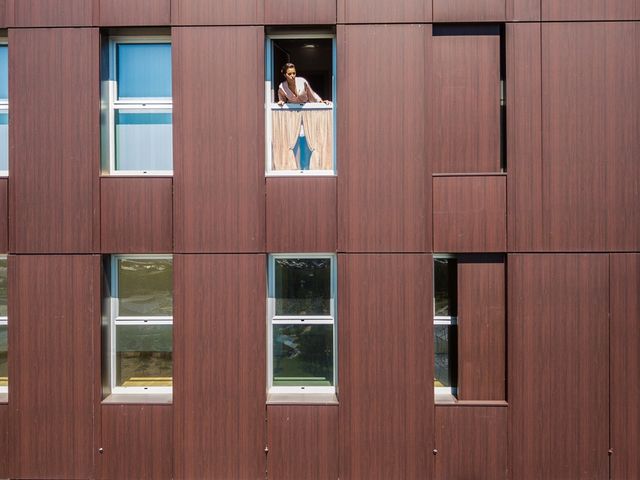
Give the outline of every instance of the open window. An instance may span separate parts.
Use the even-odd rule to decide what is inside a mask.
[[[0,176],[8,176],[8,163],[9,149],[8,147],[9,133],[8,125],[9,121],[9,108],[8,85],[8,44],[6,38],[0,38]]]
[[[335,35],[331,32],[289,31],[273,30],[268,33],[266,45],[266,86],[265,90],[266,126],[266,173],[272,175],[333,175],[335,171],[335,113],[336,109],[335,94]],[[287,82],[285,78],[287,64],[293,64],[296,77],[294,82]],[[294,89],[288,86],[295,83]]]
[[[8,391],[8,322],[7,281],[8,276],[7,271],[7,256],[0,256],[0,394],[6,394]]]

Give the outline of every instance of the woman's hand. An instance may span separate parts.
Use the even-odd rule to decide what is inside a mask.
[[[330,105],[331,103],[331,101],[327,100],[322,100],[322,104],[323,103],[327,105]]]
[[[284,103],[282,100],[280,100],[277,102],[278,106],[282,107]]]

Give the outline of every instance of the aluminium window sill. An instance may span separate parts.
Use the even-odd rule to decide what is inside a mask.
[[[172,393],[165,393],[133,394],[125,393],[127,394],[111,394],[104,398],[101,403],[103,404],[130,404],[163,405],[172,404]]]
[[[459,400],[454,396],[450,394],[435,394],[435,406],[468,406],[501,407],[508,407],[508,402],[503,400]]]
[[[335,393],[270,393],[267,397],[267,405],[338,405],[338,399]]]
[[[0,404],[8,404],[9,396],[8,398],[8,393],[6,393],[2,392],[4,393],[0,393]]]

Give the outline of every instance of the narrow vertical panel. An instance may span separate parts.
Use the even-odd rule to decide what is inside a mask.
[[[338,406],[296,405],[269,405],[267,409],[268,439],[268,454],[267,475],[269,479],[286,480],[338,480]]]
[[[431,25],[367,25],[363,26],[343,26],[338,29],[338,143],[338,250],[349,252],[377,252],[426,251],[430,249],[430,227],[431,199],[427,179],[431,172],[425,153],[425,98],[424,79],[426,35],[430,33]],[[392,96],[400,85],[405,94]],[[380,100],[391,95],[394,101],[387,102]],[[377,72],[363,77],[362,72]]]
[[[264,62],[263,53],[264,35],[262,27],[218,27],[214,28],[173,28],[174,132],[174,234],[176,252],[259,252],[265,249],[265,186],[263,157],[264,153]],[[242,71],[242,75],[235,77],[234,88],[240,95],[227,95],[232,71]]]
[[[5,478],[9,478],[9,462],[8,449],[9,445],[8,440],[9,418],[9,406],[6,404],[0,404],[0,477]]]
[[[458,400],[506,400],[505,382],[506,373],[505,274],[504,258],[500,255],[472,256],[463,255],[458,257]]]
[[[102,444],[103,452],[99,459],[102,466],[100,478],[104,480],[169,480],[173,478],[173,426],[171,406],[148,405],[101,405],[102,421]]]
[[[171,24],[171,0],[100,0],[99,25],[104,26],[138,26],[147,25],[162,26]]]
[[[636,0],[541,0],[542,6],[542,21],[573,20],[636,20],[640,19],[640,3]]]
[[[68,479],[93,478],[93,433],[95,384],[94,334],[100,320],[100,256],[23,256],[9,256],[9,283],[11,290],[9,301],[9,342],[10,412],[9,457],[11,478],[61,478]]]
[[[12,4],[10,8],[14,10],[16,27],[56,27],[89,26],[93,26],[94,15],[98,9],[98,0],[7,0]]]
[[[337,19],[336,14],[336,0],[308,0],[301,2],[298,0],[265,0],[265,24],[285,24],[289,25],[302,24],[335,24]]]
[[[266,186],[267,198],[266,218],[267,230],[267,252],[336,252],[336,177],[319,177],[317,178],[267,178]]]
[[[430,22],[432,18],[432,0],[400,0],[395,2],[391,2],[384,0],[337,0],[338,18],[338,23],[381,23],[406,22],[410,23],[419,22]]]
[[[428,70],[431,80],[426,111],[429,118],[429,130],[428,155],[432,159],[433,173],[454,173],[499,172],[501,168],[500,157],[500,39],[498,26],[460,27],[434,26],[430,44],[433,57],[432,64]]]
[[[467,176],[463,177],[433,177],[433,222],[434,252],[504,252],[506,248],[506,176]]]
[[[510,24],[506,25],[506,55],[507,77],[506,94],[508,126],[507,131],[507,139],[508,251],[538,251],[544,249],[543,211],[542,119],[541,114],[541,58],[540,43],[541,28],[539,24]]]
[[[85,253],[94,251],[98,237],[93,235],[99,224],[97,207],[99,160],[99,64],[98,51],[99,36],[97,29],[11,29],[9,33],[9,88],[11,93],[10,152],[11,173],[9,177],[9,189],[11,210],[10,223],[12,250],[18,253]],[[43,5],[51,2],[38,2]]]
[[[508,478],[508,468],[506,451],[508,447],[507,430],[507,407],[452,406],[435,406],[435,442],[437,453],[435,460],[435,478],[453,480],[477,479],[498,480]]]
[[[623,480],[633,478],[640,478],[640,459],[637,454],[640,437],[640,356],[640,301],[638,295],[640,288],[640,254],[612,254],[611,259],[611,278],[610,283],[611,305],[611,318],[610,341],[611,363],[610,367],[611,379],[610,397],[611,401],[611,447],[613,451],[611,458],[611,480]]]
[[[623,25],[590,23],[542,24],[543,136],[543,162],[544,226],[546,249],[553,251],[601,251],[606,249],[607,203],[607,163],[615,157],[615,153],[626,148],[626,144],[620,144],[621,137],[616,133],[618,113],[613,119],[607,116],[607,98],[623,93],[611,91],[607,81],[607,68],[617,68],[608,63],[606,41],[617,36],[615,31]],[[617,212],[622,216],[630,212]]]
[[[541,0],[506,0],[506,17],[507,21],[540,21],[540,4]],[[508,34],[507,36],[507,42],[508,40]]]
[[[590,254],[580,255],[509,255],[508,284],[508,331],[509,436],[512,479],[537,480],[543,478],[601,479],[609,476],[609,321],[609,264],[607,255]]]
[[[173,250],[172,206],[173,208],[172,195],[173,191],[171,178],[132,178],[104,177],[100,179],[101,207],[101,251],[105,253],[167,253]]]
[[[0,181],[0,252],[9,252],[9,237],[8,228],[9,224],[8,213],[8,179],[2,178]]]
[[[8,5],[11,0],[0,0],[0,28],[5,28],[13,25],[13,7],[9,11]]]
[[[264,479],[265,465],[264,443],[265,439],[266,343],[266,259],[264,255],[176,255],[174,259],[174,384],[173,392],[174,410],[175,479],[219,478],[224,479]]]
[[[495,21],[499,22],[505,20],[505,0],[433,0],[433,22],[466,22]]]
[[[218,0],[214,2],[210,0],[172,0],[171,5],[172,25],[229,25],[252,24],[260,24],[264,23],[264,0]],[[238,98],[235,96],[231,95],[232,98]]]
[[[431,315],[432,269],[430,255],[339,255],[338,293],[339,397],[340,480],[431,479],[433,434],[433,327]]]

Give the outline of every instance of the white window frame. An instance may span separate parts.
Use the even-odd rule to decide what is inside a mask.
[[[0,326],[4,326],[8,327],[8,316],[0,316]],[[7,394],[8,392],[8,386],[0,386],[0,394]],[[8,259],[7,255],[0,255],[0,260],[5,260],[3,261],[7,262],[7,268],[8,266]],[[7,272],[7,281],[8,279],[8,270]]]
[[[159,387],[155,386],[141,387],[125,387],[116,385],[116,361],[117,357],[116,340],[116,325],[134,325],[138,326],[157,325],[173,325],[173,316],[151,316],[147,317],[129,316],[119,316],[118,263],[119,260],[173,260],[173,255],[151,254],[147,255],[133,254],[119,254],[110,256],[110,267],[111,271],[110,280],[110,287],[111,295],[109,304],[110,314],[109,339],[109,382],[112,394],[172,394],[173,387]]]
[[[274,177],[291,176],[337,176],[336,164],[337,152],[336,146],[337,122],[336,55],[336,35],[328,33],[311,33],[305,34],[298,33],[294,34],[267,35],[265,45],[265,74],[265,175]],[[275,84],[279,84],[281,80],[272,78],[273,46],[273,40],[279,39],[299,40],[324,39],[332,39],[332,102],[330,106],[321,103],[293,104],[284,104],[281,108],[277,103],[271,102]],[[272,109],[312,110],[333,109],[333,156],[332,169],[328,170],[272,170],[272,122],[271,113]]]
[[[458,257],[452,254],[433,254],[433,276],[432,280],[433,290],[433,305],[432,309],[433,323],[434,327],[437,325],[454,326],[458,324],[458,320],[457,316],[444,316],[435,314],[435,261],[438,259],[446,259],[450,260],[452,259],[457,261]],[[452,387],[434,387],[434,391],[435,395],[448,395],[453,396],[457,395],[457,385]],[[456,289],[456,296],[457,294],[457,287]]]
[[[0,99],[0,114],[9,114],[9,98],[5,99]],[[8,46],[8,39],[5,37],[0,37],[0,46]],[[8,169],[6,170],[0,170],[0,177],[8,177],[9,173]],[[9,165],[9,157],[8,159],[7,165]],[[9,138],[6,139],[9,141]],[[8,69],[8,64],[7,67]]]
[[[115,176],[149,175],[158,176],[173,176],[173,169],[169,170],[116,170],[115,146],[115,117],[116,111],[127,111],[131,113],[147,112],[162,113],[172,113],[172,97],[157,97],[129,98],[125,100],[118,99],[117,70],[117,62],[116,53],[118,44],[146,44],[153,43],[160,44],[164,43],[171,44],[171,38],[167,36],[114,36],[109,38],[108,52],[109,80],[103,82],[102,90],[103,103],[107,106],[105,122],[106,147],[105,152],[108,162],[108,174]]]
[[[268,382],[267,389],[269,394],[286,393],[302,393],[311,394],[324,393],[335,394],[338,379],[337,334],[337,316],[336,307],[337,285],[337,263],[335,254],[327,253],[297,253],[295,254],[270,254],[268,260],[267,328],[267,374]],[[309,324],[314,325],[333,325],[333,386],[328,387],[300,386],[273,386],[273,326],[278,324],[293,325]],[[280,259],[330,259],[330,315],[299,315],[295,316],[275,314],[275,260]]]

